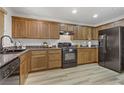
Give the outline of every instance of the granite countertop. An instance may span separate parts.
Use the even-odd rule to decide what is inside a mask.
[[[91,49],[94,48],[92,49],[96,48],[97,49],[99,47],[77,47],[77,49],[81,48],[85,48],[83,49],[87,48]]]
[[[0,68],[9,62],[10,62],[14,59],[20,56],[28,51],[33,50],[43,50],[56,49],[62,49],[60,48],[48,48],[34,47],[28,47],[25,51],[21,52],[14,53],[6,54],[0,54]],[[76,49],[81,48],[98,48],[96,47],[79,47]]]
[[[21,52],[12,53],[4,54],[0,54],[0,68],[9,62],[10,62],[14,59],[20,56],[28,51],[33,50],[42,50],[55,49],[62,49],[60,48],[45,48],[35,47],[32,47],[28,48],[25,50]]]
[[[14,59],[20,56],[30,50],[27,50],[29,49],[26,50],[22,52],[13,53],[5,54],[0,54],[0,68],[9,62],[10,62]]]

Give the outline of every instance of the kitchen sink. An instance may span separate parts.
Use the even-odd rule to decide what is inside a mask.
[[[11,54],[21,52],[25,51],[27,49],[6,49],[8,50],[1,51],[0,54]]]

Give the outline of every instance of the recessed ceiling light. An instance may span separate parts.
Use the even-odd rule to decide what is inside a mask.
[[[71,11],[73,12],[71,13],[76,14],[77,12],[77,10],[75,9]]]
[[[93,18],[97,18],[98,16],[98,14],[94,14],[93,17]]]

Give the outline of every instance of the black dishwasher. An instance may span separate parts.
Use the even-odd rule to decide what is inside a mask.
[[[20,66],[20,60],[21,59],[17,58],[13,60],[7,64],[0,68],[0,85],[19,85],[19,78],[20,70],[19,72]]]

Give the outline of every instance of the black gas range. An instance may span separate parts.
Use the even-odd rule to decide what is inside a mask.
[[[61,48],[62,48],[62,68],[67,68],[77,66],[77,51],[76,47],[73,47],[71,43],[65,42],[67,43],[63,42],[65,43],[58,43],[58,47]]]

